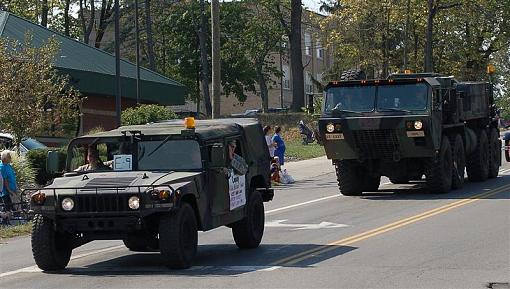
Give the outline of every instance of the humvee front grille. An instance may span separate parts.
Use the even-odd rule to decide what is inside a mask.
[[[109,194],[97,194],[92,195],[79,195],[75,196],[75,202],[76,212],[109,212],[128,211],[128,200],[131,195],[123,196],[125,195]]]
[[[395,155],[399,150],[399,145],[395,130],[360,130],[358,131],[354,131],[354,135],[356,144],[361,155],[361,157],[371,159],[376,159],[393,160]]]

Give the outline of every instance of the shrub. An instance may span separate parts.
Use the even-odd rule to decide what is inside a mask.
[[[176,114],[172,111],[164,106],[156,105],[141,105],[133,108],[129,108],[122,112],[122,125],[138,125],[165,120],[173,119],[177,118]]]
[[[17,156],[16,154],[12,154],[12,165],[16,174],[17,185],[20,189],[23,188],[30,187],[34,185],[36,176],[36,172],[29,161],[25,158]]]
[[[35,150],[31,150],[27,153],[26,158],[33,168],[35,175],[35,180],[37,184],[41,185],[45,185],[60,174],[51,174],[46,171],[46,165],[47,155],[49,150],[56,150],[54,149],[37,149]],[[66,147],[57,150],[59,153],[59,158],[60,162],[59,167],[65,167],[65,163],[67,154]]]

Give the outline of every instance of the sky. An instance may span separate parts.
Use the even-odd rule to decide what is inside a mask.
[[[320,2],[320,0],[302,0],[302,3],[307,7],[314,11],[319,12]]]

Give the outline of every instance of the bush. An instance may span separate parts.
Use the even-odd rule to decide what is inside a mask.
[[[177,118],[176,114],[172,111],[164,106],[156,105],[141,105],[133,108],[129,108],[122,112],[122,125],[138,125],[165,120],[173,119]]]
[[[34,171],[35,175],[35,179],[36,183],[43,186],[50,182],[54,178],[59,176],[59,174],[51,174],[46,171],[46,163],[48,151],[56,149],[45,148],[47,149],[41,149],[31,150],[27,153],[26,158],[31,165]],[[66,148],[58,148],[60,162],[59,167],[65,167],[66,158],[67,154]]]
[[[20,188],[30,187],[34,185],[36,176],[36,172],[29,161],[23,157],[19,157],[15,154],[12,154],[12,166],[16,174],[16,179],[18,187]]]

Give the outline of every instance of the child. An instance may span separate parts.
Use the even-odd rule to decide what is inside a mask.
[[[272,158],[271,163],[271,181],[273,182],[280,183],[280,172],[281,170],[279,162],[279,158],[276,156]]]

